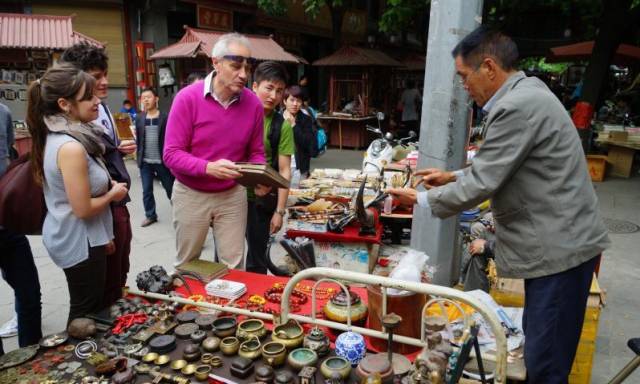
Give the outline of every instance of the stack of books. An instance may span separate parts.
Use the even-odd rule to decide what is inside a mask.
[[[222,263],[218,263],[197,259],[187,262],[175,268],[181,272],[186,272],[196,276],[203,281],[208,282],[228,274],[228,267]]]
[[[234,300],[240,297],[246,293],[246,286],[245,284],[228,280],[217,279],[208,283],[205,287],[205,289],[208,295],[213,296],[220,297],[229,300]]]
[[[235,163],[241,168],[237,171],[243,175],[236,180],[238,183],[247,187],[254,187],[258,184],[275,188],[289,188],[290,184],[288,180],[281,176],[278,172],[268,165],[264,164],[242,163]]]

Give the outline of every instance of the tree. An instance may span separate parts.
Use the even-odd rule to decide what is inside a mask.
[[[333,44],[335,49],[339,48],[342,36],[342,26],[346,10],[352,6],[352,0],[303,0],[302,4],[307,14],[314,18],[318,15],[323,7],[327,7],[331,15],[332,33]],[[263,10],[268,14],[275,16],[281,16],[286,14],[286,9],[285,0],[257,0],[258,7]]]

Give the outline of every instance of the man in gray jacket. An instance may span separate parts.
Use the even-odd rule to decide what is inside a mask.
[[[526,338],[524,355],[529,383],[567,383],[583,324],[586,303],[595,265],[599,255],[609,244],[607,230],[600,215],[598,203],[589,175],[584,155],[576,129],[561,103],[539,79],[526,76],[514,68],[518,55],[516,44],[505,35],[481,27],[468,35],[452,50],[457,72],[464,87],[480,107],[488,114],[485,140],[469,168],[452,172],[430,169],[421,171],[422,181],[429,191],[419,192],[413,189],[394,189],[389,191],[404,203],[428,207],[436,217],[447,218],[490,198],[495,222],[495,258],[499,276],[525,279],[525,308],[523,322]]]

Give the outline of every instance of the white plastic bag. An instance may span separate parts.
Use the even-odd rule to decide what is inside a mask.
[[[392,271],[389,276],[391,278],[411,282],[421,282],[421,271],[423,270],[424,264],[428,261],[429,257],[423,252],[410,249],[408,253],[401,259],[396,267]],[[407,291],[390,288],[388,290],[388,294],[393,295],[398,295],[405,294]]]

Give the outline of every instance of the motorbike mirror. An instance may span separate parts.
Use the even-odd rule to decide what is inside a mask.
[[[382,112],[378,112],[376,116],[379,121],[384,120],[385,116],[386,115]]]
[[[411,130],[408,134],[410,138],[414,138],[418,136],[417,135],[415,131]]]

